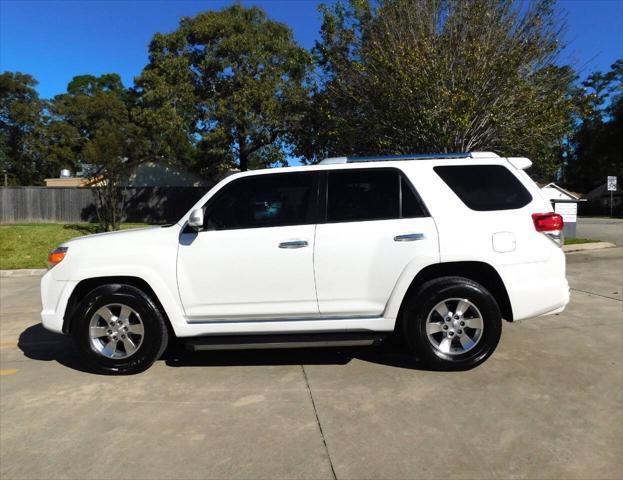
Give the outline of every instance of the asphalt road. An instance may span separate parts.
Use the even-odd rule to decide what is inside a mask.
[[[621,478],[623,456],[623,248],[568,255],[569,278],[573,288],[571,304],[563,314],[504,325],[501,343],[493,357],[473,371],[448,373],[426,371],[392,348],[204,353],[160,361],[146,373],[130,377],[105,377],[85,372],[66,338],[44,331],[39,322],[38,277],[0,278],[0,478],[69,478],[82,479],[233,478]]]
[[[623,246],[623,219],[600,218],[592,217],[578,217],[577,229],[576,234],[578,238],[589,238],[613,243],[618,246]]]

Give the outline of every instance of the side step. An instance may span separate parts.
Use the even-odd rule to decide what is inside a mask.
[[[185,340],[186,347],[192,351],[217,350],[275,349],[280,348],[305,348],[351,346],[359,346],[378,345],[389,337],[389,333],[347,332],[349,333],[325,333],[301,334],[253,335],[207,336],[190,338]]]

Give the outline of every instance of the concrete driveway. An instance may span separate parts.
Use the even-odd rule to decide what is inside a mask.
[[[130,377],[107,377],[86,373],[66,338],[44,331],[39,323],[38,277],[0,278],[0,383],[0,478],[136,479],[177,478],[620,478],[623,466],[623,248],[568,255],[572,300],[564,314],[505,325],[500,346],[490,361],[472,371],[452,373],[428,372],[392,348],[204,353],[162,360],[144,374]]]
[[[623,219],[600,218],[592,217],[578,217],[577,229],[576,233],[578,238],[589,238],[613,243],[618,246],[623,246]]]

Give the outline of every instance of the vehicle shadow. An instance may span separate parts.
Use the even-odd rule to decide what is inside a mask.
[[[70,337],[52,332],[45,329],[40,323],[29,327],[20,334],[18,341],[18,347],[23,353],[27,357],[34,360],[45,361],[55,361],[67,367],[84,372],[93,373],[89,366],[81,359]]]
[[[373,347],[339,347],[257,350],[205,351],[195,352],[187,351],[180,342],[176,340],[165,353],[161,359],[169,367],[251,366],[298,365],[344,365],[355,359],[383,365],[414,370],[430,370],[406,352],[404,347],[390,343]],[[95,373],[81,358],[75,348],[71,339],[67,336],[48,331],[40,323],[29,327],[20,334],[18,348],[30,359],[42,361],[55,361],[66,367],[83,372]]]

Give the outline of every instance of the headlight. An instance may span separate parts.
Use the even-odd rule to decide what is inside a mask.
[[[68,250],[68,247],[59,247],[49,252],[48,257],[48,268],[52,268],[59,263],[64,259]]]

